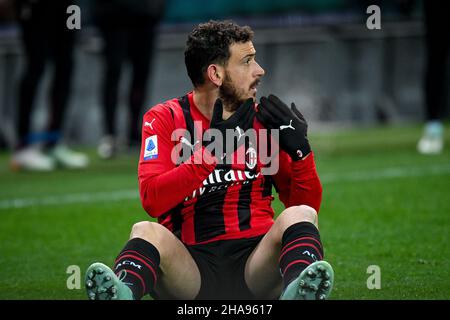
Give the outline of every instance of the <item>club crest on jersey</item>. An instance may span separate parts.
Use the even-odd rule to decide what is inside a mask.
[[[158,156],[158,150],[157,135],[155,135],[148,137],[145,141],[145,146],[144,155],[143,159],[145,160],[156,159]]]
[[[257,163],[257,154],[256,150],[252,147],[249,147],[246,152],[246,164],[248,169],[250,170],[254,169]]]

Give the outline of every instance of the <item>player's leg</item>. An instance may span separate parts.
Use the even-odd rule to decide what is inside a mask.
[[[130,112],[129,131],[128,137],[129,139],[129,146],[133,148],[140,147],[141,126],[142,122],[141,111],[147,97],[148,80],[151,73],[152,61],[155,49],[155,40],[156,36],[155,27],[155,22],[151,21],[140,22],[135,28],[129,28],[129,56],[133,71],[129,95],[129,108]]]
[[[174,236],[170,231],[161,225],[156,223],[146,221],[135,224],[132,229],[130,239],[118,256],[113,271],[104,265],[94,264],[87,271],[86,285],[89,298],[94,299],[125,299],[129,298],[140,299],[143,295],[155,292],[161,298],[193,299],[199,292],[201,280],[198,268],[188,251],[179,239]],[[132,291],[133,296],[129,295]]]
[[[323,260],[323,251],[317,226],[317,213],[312,207],[302,205],[288,208],[281,213],[269,231],[251,254],[246,264],[245,277],[248,287],[257,297],[266,298],[277,298],[283,290],[282,298],[299,299],[326,298],[332,289],[333,274],[332,267]],[[305,296],[299,293],[304,289]]]
[[[127,40],[126,33],[119,27],[109,22],[102,23],[100,25],[100,30],[104,41],[103,56],[103,71],[101,89],[101,100],[104,123],[105,134],[101,139],[97,151],[100,157],[104,159],[109,159],[115,156],[118,148],[116,124],[116,116],[119,93],[119,86],[122,72],[122,68],[127,56]]]
[[[41,171],[49,171],[55,169],[55,164],[52,158],[43,152],[41,148],[37,148],[36,142],[41,142],[43,135],[37,134],[33,134],[31,130],[32,126],[32,113],[38,88],[41,81],[49,54],[49,46],[48,39],[44,37],[45,29],[43,25],[33,21],[19,19],[25,56],[25,68],[19,86],[17,112],[17,133],[19,141],[11,157],[11,167],[16,170],[23,169]]]
[[[43,32],[41,28],[34,28],[28,24],[22,22],[22,34],[26,61],[23,75],[20,83],[18,99],[18,132],[20,148],[29,145],[30,136],[31,120],[33,108],[35,104],[35,99],[39,85],[44,72],[49,52],[49,47],[48,40],[42,37]]]
[[[52,30],[48,36],[52,52],[52,59],[54,66],[54,72],[49,97],[50,103],[49,118],[47,131],[50,132],[52,137],[47,141],[46,145],[48,148],[53,147],[57,144],[61,134],[65,113],[69,103],[72,80],[74,62],[73,53],[75,38],[74,33],[64,28],[60,31],[59,28],[56,30]]]
[[[426,57],[425,88],[425,97],[426,115],[427,121],[425,125],[423,134],[417,145],[418,151],[423,154],[438,154],[442,152],[444,144],[444,128],[443,121],[447,96],[447,91],[448,85],[446,68],[441,67],[447,65],[449,51],[450,47],[449,30],[450,24],[449,20],[445,18],[446,13],[438,6],[434,3],[425,2],[424,6],[425,38]],[[448,35],[442,35],[444,31]]]

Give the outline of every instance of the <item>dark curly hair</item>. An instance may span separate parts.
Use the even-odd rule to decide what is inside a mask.
[[[195,87],[205,83],[204,74],[208,66],[215,63],[225,66],[231,54],[229,48],[234,43],[244,43],[252,40],[253,36],[253,30],[248,26],[240,26],[229,20],[223,21],[217,21],[211,20],[208,22],[200,24],[188,35],[185,52],[185,62],[188,75]]]

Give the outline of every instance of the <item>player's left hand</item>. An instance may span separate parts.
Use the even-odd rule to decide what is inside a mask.
[[[289,154],[294,161],[304,158],[312,151],[307,136],[307,130],[308,126],[306,120],[297,108],[293,102],[290,108],[277,97],[274,95],[269,95],[268,98],[264,97],[261,97],[256,116],[259,121],[268,129],[279,129],[280,147]]]

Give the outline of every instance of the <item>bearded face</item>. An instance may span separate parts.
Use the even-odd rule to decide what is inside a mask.
[[[223,100],[224,108],[228,111],[233,112],[244,102],[251,97],[256,102],[256,97],[257,87],[260,81],[260,78],[264,75],[264,71],[255,60],[255,56],[256,52],[251,42],[247,42],[245,43],[235,43],[230,46],[231,55],[224,69],[224,77],[221,85],[219,89],[219,97]]]
[[[243,89],[235,86],[228,72],[226,70],[223,83],[219,90],[219,96],[222,100],[227,110],[232,112],[237,110],[240,105],[248,98],[245,93]]]

